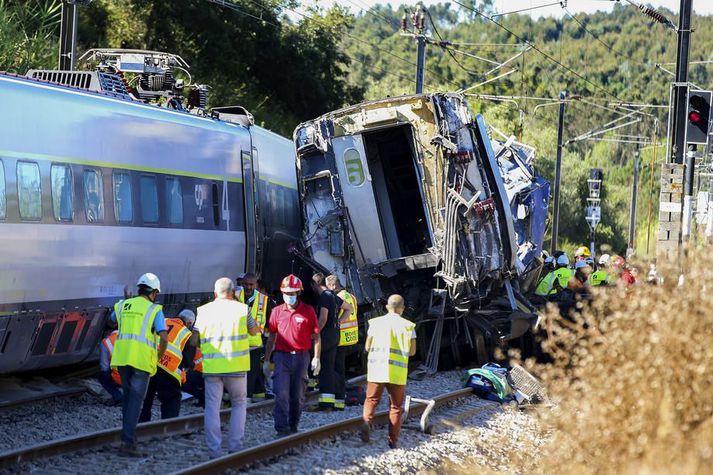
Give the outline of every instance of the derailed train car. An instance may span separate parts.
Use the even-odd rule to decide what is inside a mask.
[[[449,347],[455,360],[487,359],[495,346],[523,335],[537,319],[525,296],[520,277],[537,273],[546,217],[549,185],[533,172],[530,149],[510,140],[498,144],[495,152],[481,115],[472,116],[462,95],[437,93],[389,98],[348,107],[299,125],[294,135],[298,158],[298,185],[302,200],[303,226],[302,248],[298,253],[314,268],[337,274],[365,308],[378,311],[386,296],[397,291],[406,297],[410,317],[427,326],[428,339],[421,340],[421,356],[428,370],[436,370],[441,347]],[[441,345],[444,338],[454,344]]]

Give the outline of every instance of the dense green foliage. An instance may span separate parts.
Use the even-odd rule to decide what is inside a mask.
[[[415,40],[399,33],[399,23],[406,8],[381,5],[356,15],[336,7],[306,11],[298,9],[299,0],[232,0],[239,12],[204,0],[96,0],[80,14],[79,53],[91,47],[155,48],[179,54],[191,64],[194,81],[211,85],[212,105],[239,104],[246,106],[261,124],[288,136],[299,122],[352,102],[414,92]],[[498,102],[481,96],[487,94],[556,98],[561,89],[582,97],[567,104],[565,140],[601,126],[620,116],[608,109],[620,101],[667,105],[670,76],[654,66],[675,61],[675,34],[641,15],[634,7],[617,5],[613,12],[537,19],[515,14],[497,18],[504,29],[475,12],[476,8],[492,14],[489,1],[460,0],[428,7],[431,18],[426,32],[435,40],[444,39],[454,43],[450,52],[434,44],[427,47],[426,91],[465,89],[515,68],[516,72],[472,90],[472,106],[498,129],[538,148],[537,168],[551,179],[555,171],[557,106],[537,107],[542,101],[523,100]],[[564,151],[561,222],[560,233],[565,250],[589,240],[584,215],[588,168],[598,166],[605,171],[603,217],[596,239],[620,252],[625,250],[635,146],[623,143],[583,141],[567,145]],[[30,67],[54,67],[59,32],[57,0],[0,0],[0,69],[21,73]],[[653,194],[649,190],[652,146],[642,148],[637,240],[639,253],[646,250],[649,197],[654,198],[651,241],[655,245],[658,191],[655,177]],[[665,109],[646,109],[652,116],[641,116],[642,122],[599,137],[612,140],[615,134],[654,136],[654,116],[659,120],[657,141],[661,146],[666,124]],[[713,17],[695,17],[691,60],[709,59],[708,45],[713,44]],[[519,40],[505,29],[536,45],[546,56],[533,48],[498,71],[484,75],[493,65],[474,56],[502,62],[520,51]],[[693,65],[690,79],[704,88],[711,86],[707,65]],[[554,59],[578,73],[580,78],[555,63]],[[657,162],[664,160],[664,148],[658,147]],[[476,45],[472,43],[505,43],[512,46]],[[676,23],[675,14],[663,11]]]

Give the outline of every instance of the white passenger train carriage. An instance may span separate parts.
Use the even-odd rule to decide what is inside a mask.
[[[138,276],[145,272],[157,273],[162,282],[161,300],[169,316],[210,296],[214,279],[247,271],[261,272],[264,280],[273,286],[290,268],[289,244],[300,236],[294,149],[290,141],[257,126],[245,126],[150,105],[123,96],[83,90],[7,74],[0,74],[0,100],[3,116],[0,143],[0,374],[76,363],[92,355],[103,332],[108,308],[124,294],[125,285],[132,292]]]

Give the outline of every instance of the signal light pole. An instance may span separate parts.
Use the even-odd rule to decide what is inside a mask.
[[[672,145],[672,153],[668,160],[672,163],[683,164],[686,150],[686,136],[689,66],[689,53],[691,26],[692,0],[681,0],[680,5],[677,50],[677,61],[674,87],[673,122],[670,132],[669,140]]]

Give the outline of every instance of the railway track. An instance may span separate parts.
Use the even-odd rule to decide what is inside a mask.
[[[249,406],[244,445],[244,450],[213,460],[208,459],[204,444],[202,413],[163,421],[157,421],[138,425],[137,434],[144,450],[149,449],[151,454],[141,457],[123,457],[116,449],[120,436],[120,428],[110,429],[80,436],[70,437],[19,449],[0,454],[0,473],[58,473],[87,474],[100,472],[126,474],[165,472],[205,473],[256,465],[263,461],[279,457],[299,446],[358,428],[361,422],[361,406],[348,407],[345,412],[337,412],[304,414],[300,427],[305,431],[294,435],[275,440],[272,415],[268,413],[275,404],[272,400]],[[435,395],[435,408],[470,394],[470,390],[457,390],[440,395],[444,390],[457,388],[457,384],[451,376],[442,376],[428,382],[413,382],[412,392],[429,398]],[[412,402],[410,412],[411,416],[419,414],[426,409],[425,405]],[[387,415],[384,410],[377,415],[377,422],[385,422]],[[364,383],[364,377],[349,380],[351,384]],[[316,392],[309,392],[307,400],[316,400]],[[223,410],[221,416],[226,420],[229,416],[229,410]],[[176,465],[178,459],[182,464]]]
[[[16,468],[21,464],[55,456],[71,454],[78,451],[103,447],[120,442],[121,434],[121,427],[58,439],[47,442],[0,453],[0,469],[6,470]],[[203,428],[203,412],[170,419],[147,422],[137,425],[137,437],[142,440],[158,437],[164,438],[186,434]],[[247,414],[256,414],[268,412],[274,407],[274,400],[267,400],[262,402],[248,405]],[[364,375],[346,381],[348,385],[354,385],[363,384],[366,379]],[[314,402],[318,396],[318,391],[311,391],[307,393],[306,402]],[[224,422],[230,418],[230,409],[222,409],[220,419]]]
[[[356,416],[348,419],[339,421],[253,447],[174,472],[174,475],[211,475],[229,470],[234,471],[242,469],[261,462],[276,458],[291,450],[306,444],[335,436],[344,432],[358,430],[362,424],[362,416]],[[423,402],[418,402],[411,404],[409,415],[419,415],[428,410],[440,407],[452,401],[472,395],[472,388],[466,388],[443,394],[433,398],[435,404],[429,408],[429,405]],[[377,412],[375,419],[376,424],[386,423],[388,419],[388,409]]]

